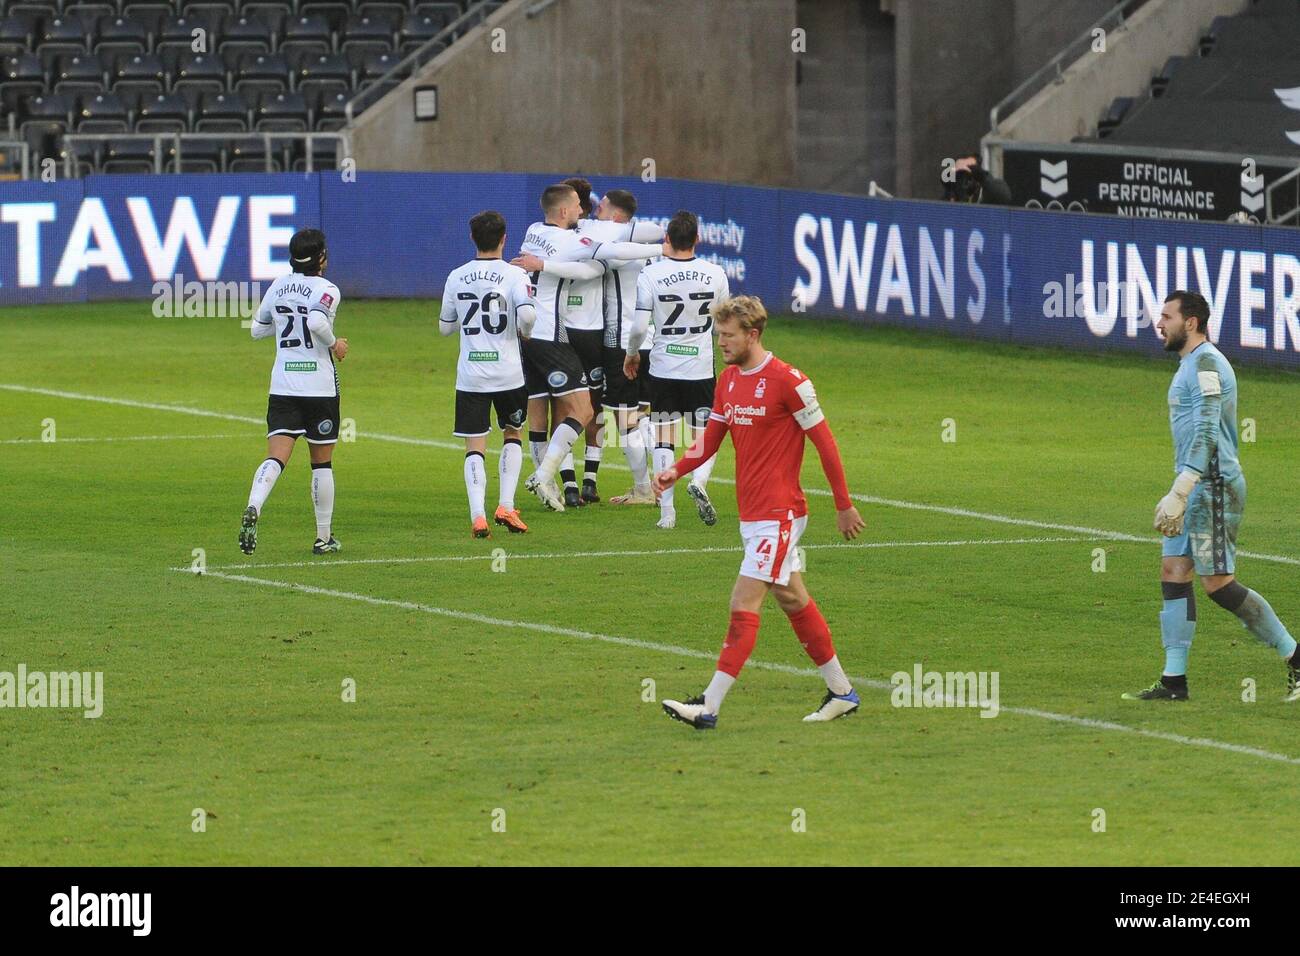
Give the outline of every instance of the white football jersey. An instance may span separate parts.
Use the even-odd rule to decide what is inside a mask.
[[[460,391],[493,392],[513,389],[525,385],[517,323],[517,312],[523,305],[534,305],[532,282],[525,271],[500,259],[474,259],[452,271],[446,281],[442,300],[440,321],[459,324],[460,349],[456,387]]]
[[[714,363],[711,306],[729,295],[729,284],[724,270],[715,264],[695,257],[685,260],[662,258],[644,267],[638,279],[636,308],[638,312],[650,312],[656,332],[650,358],[651,372],[655,377],[683,380],[702,380],[714,377]]]
[[[256,322],[273,325],[277,347],[270,385],[270,395],[328,397],[338,395],[338,382],[332,354],[327,346],[314,341],[307,326],[309,314],[322,313],[332,328],[340,299],[338,287],[322,277],[290,273],[275,280],[265,294],[255,317]]]
[[[572,291],[574,282],[543,271],[532,275],[535,291],[537,319],[531,338],[540,341],[568,342],[564,329],[571,305],[580,313],[587,301],[587,293]],[[530,225],[521,248],[521,253],[531,253],[544,260],[571,261],[583,261],[591,259],[604,240],[589,236],[581,236],[575,229],[566,229],[542,222]],[[592,327],[599,329],[604,326],[599,306],[596,311],[597,323]],[[598,292],[593,297],[598,304],[602,299]],[[600,290],[600,280],[594,280],[596,289]]]

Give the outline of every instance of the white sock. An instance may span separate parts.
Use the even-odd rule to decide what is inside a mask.
[[[719,670],[715,672],[710,683],[704,692],[705,708],[708,713],[717,715],[724,698],[731,687],[735,682],[736,678]]]
[[[603,446],[598,444],[588,444],[585,451],[584,458],[584,470],[583,481],[596,481],[600,463],[602,459],[603,451]],[[594,463],[595,467],[590,467]]]
[[[824,664],[818,666],[819,671],[823,677],[830,691],[839,696],[846,695],[852,690],[852,686],[836,655]]]
[[[468,496],[471,519],[485,516],[486,475],[483,454],[478,452],[468,452],[465,457],[464,464],[464,477]]]
[[[644,410],[638,420],[637,428],[640,433],[643,445],[648,453],[654,448],[655,443],[655,437],[648,410]]]
[[[716,453],[697,468],[691,475],[691,479],[699,488],[705,489],[710,476],[716,461]]]
[[[499,466],[500,487],[499,492],[499,505],[509,510],[515,510],[514,498],[522,465],[522,450],[519,441],[508,441],[503,445]]]
[[[671,467],[675,460],[674,449],[670,447],[656,446],[653,452],[654,469],[657,474]],[[660,498],[661,514],[666,515],[675,514],[675,508],[673,500],[674,487],[670,487],[662,493]]]
[[[548,443],[544,432],[530,432],[529,435],[530,454],[533,462],[534,469],[540,468],[542,462],[544,458]],[[542,435],[541,440],[536,440],[533,435]]]
[[[282,465],[277,459],[267,458],[259,466],[255,473],[248,501],[248,506],[255,508],[259,515],[265,502],[272,490],[283,469]]]
[[[334,505],[335,493],[334,476],[330,462],[319,465],[313,465],[311,489],[317,527],[317,536],[320,540],[328,542],[331,537],[332,514]]]
[[[624,453],[633,477],[635,487],[643,488],[649,485],[650,477],[648,471],[647,452],[639,426],[634,426],[624,434]]]
[[[572,419],[566,419],[557,426],[552,435],[545,456],[536,470],[544,481],[553,481],[562,461],[568,460],[571,469],[571,448],[581,433],[581,427],[576,427]]]

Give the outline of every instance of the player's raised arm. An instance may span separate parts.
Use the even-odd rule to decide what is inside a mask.
[[[665,236],[665,229],[656,223],[638,220],[634,218],[629,222],[629,241],[636,243],[662,243]]]
[[[817,450],[823,471],[831,488],[837,512],[837,524],[839,532],[848,540],[852,540],[866,527],[849,495],[846,476],[836,440],[825,418],[811,380],[795,369],[790,369],[792,380],[786,383],[789,393],[789,402],[793,416]]]

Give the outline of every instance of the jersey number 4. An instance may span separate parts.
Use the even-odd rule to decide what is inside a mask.
[[[308,349],[315,348],[307,324],[308,308],[302,305],[297,306],[297,314],[292,307],[285,305],[277,305],[274,310],[279,314],[288,316],[287,321],[279,341],[279,347],[284,349],[295,348],[303,346]],[[295,323],[301,317],[301,339],[293,337],[294,333]]]
[[[505,302],[500,294],[494,291],[484,295],[481,300],[474,293],[461,291],[458,295],[458,300],[470,302],[470,306],[462,320],[462,330],[466,336],[477,335],[481,330],[493,335],[502,334],[508,323],[508,313]],[[493,315],[490,309],[494,300],[501,310]],[[482,326],[470,324],[476,315],[480,318]]]
[[[678,294],[662,294],[658,296],[660,303],[674,303],[672,312],[658,331],[662,335],[702,334],[708,332],[712,325],[712,319],[710,308],[714,296],[714,292],[694,292],[689,294],[690,301],[700,301],[698,314],[706,320],[700,326],[673,326],[674,322],[681,316],[687,305]]]

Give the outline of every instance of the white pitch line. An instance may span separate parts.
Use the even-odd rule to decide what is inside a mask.
[[[93,443],[192,440],[248,439],[250,435],[244,434],[238,435],[220,434],[218,435],[157,435],[102,437],[82,437],[58,438],[52,441],[36,438],[2,439],[0,444],[14,445],[19,444],[38,444],[55,445],[69,443]]]
[[[353,559],[217,565],[209,566],[211,570],[256,570],[276,568],[323,567],[350,565],[387,565],[447,562],[492,562],[496,558],[489,552],[484,554],[464,555],[385,557]],[[1076,542],[1103,540],[1077,537],[1040,537],[1011,539],[981,539],[929,541],[839,542],[799,545],[806,549],[867,549],[925,547],[948,547]],[[550,559],[612,557],[634,557],[691,554],[728,553],[740,554],[743,550],[741,546],[715,547],[559,552],[537,553],[507,552],[508,559]],[[194,572],[191,565],[171,567],[167,570],[182,572]]]
[[[716,654],[674,645],[584,631],[551,625],[500,618],[417,603],[307,585],[209,570],[205,575],[224,580],[356,601],[376,606],[391,607],[492,626],[528,630],[711,661],[716,660]],[[1300,759],[1255,747],[1129,726],[1113,722],[1056,713],[1030,707],[1000,707],[1001,712],[1042,719],[1088,729],[1127,733],[1178,744],[1219,750],[1299,766]],[[818,670],[758,660],[751,658],[746,662],[748,667],[806,677],[820,677]],[[887,691],[894,690],[892,683],[875,679],[851,676],[854,685]]]
[[[857,502],[1039,529],[1066,532],[1109,540],[1153,544],[1162,540],[1154,536],[1143,536],[1089,527],[1022,518],[956,507],[914,502],[859,494],[850,497]],[[174,412],[234,421],[262,424],[264,419],[216,412],[185,406],[145,402],[4,383],[0,383],[0,389],[68,399],[97,402],[153,410]],[[404,444],[461,451],[464,446],[460,443],[379,433],[357,433],[359,437]],[[1238,556],[1276,563],[1300,566],[1300,559],[1239,549]],[[828,489],[810,487],[804,489],[806,494],[822,497],[833,496]],[[624,464],[608,461],[603,467],[627,470]],[[715,476],[711,481],[734,485],[733,480]],[[499,449],[492,449],[493,453],[499,454]]]

